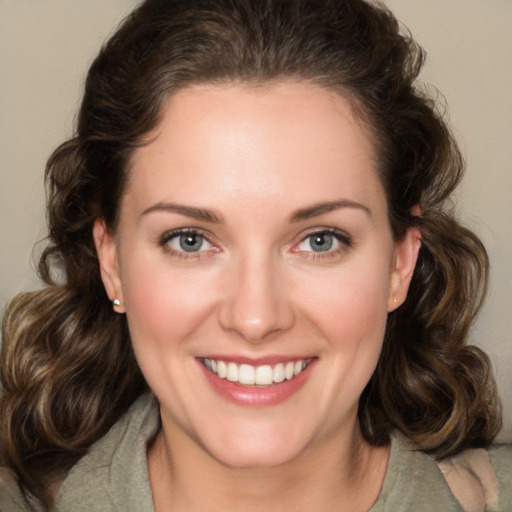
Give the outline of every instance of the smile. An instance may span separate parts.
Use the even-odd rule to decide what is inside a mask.
[[[263,365],[255,366],[247,364],[240,364],[218,360],[205,358],[202,360],[205,367],[220,378],[244,386],[259,386],[266,387],[292,380],[304,371],[312,359],[303,359],[295,361],[282,362],[272,365]]]

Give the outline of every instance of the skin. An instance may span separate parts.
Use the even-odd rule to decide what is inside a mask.
[[[120,220],[115,233],[110,233],[99,218],[93,230],[105,286],[110,299],[119,298],[118,313],[126,313],[138,363],[161,405],[162,429],[148,451],[148,465],[156,510],[325,510],[368,510],[379,495],[390,450],[371,447],[362,439],[357,418],[358,399],[378,363],[388,313],[404,301],[419,250],[419,232],[412,228],[401,241],[395,241],[391,233],[384,190],[377,175],[375,151],[364,125],[354,116],[349,102],[338,94],[309,84],[283,82],[266,86],[233,85],[193,86],[172,95],[165,106],[161,124],[133,155],[130,180],[121,203]],[[241,357],[314,357],[315,362],[303,387],[282,403],[267,407],[242,406],[228,401],[211,389],[196,358],[213,354]],[[199,229],[206,237],[200,252],[184,253],[172,231],[185,228]],[[309,234],[337,229],[342,235],[330,251],[318,253]],[[169,204],[207,209],[217,219],[199,219]],[[341,207],[311,212],[308,218],[297,219],[299,211],[342,200]]]

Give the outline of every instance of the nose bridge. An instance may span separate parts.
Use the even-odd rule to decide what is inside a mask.
[[[253,343],[265,341],[269,334],[287,330],[293,325],[294,321],[293,307],[287,292],[279,262],[269,254],[261,252],[254,252],[249,255],[241,255],[231,272],[228,281],[228,289],[220,311],[220,322],[223,328],[236,333],[247,341]]]

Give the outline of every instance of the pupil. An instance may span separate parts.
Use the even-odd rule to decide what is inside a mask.
[[[327,251],[331,249],[333,244],[333,236],[327,233],[323,233],[325,234],[320,234],[316,235],[312,238],[311,245],[313,250],[315,250],[319,252],[323,252]]]
[[[202,242],[201,236],[194,234],[188,234],[180,236],[180,246],[184,251],[189,252],[193,252],[197,251],[201,248]]]

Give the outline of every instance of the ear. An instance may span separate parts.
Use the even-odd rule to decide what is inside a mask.
[[[107,294],[114,305],[114,310],[119,313],[125,312],[117,250],[115,239],[113,235],[108,229],[103,219],[96,219],[93,226],[93,237],[99,261],[101,277]]]
[[[394,255],[390,283],[390,292],[388,298],[388,312],[394,311],[405,301],[409,287],[416,264],[421,244],[421,233],[419,228],[415,227],[411,227],[407,231],[404,237],[395,243]]]

